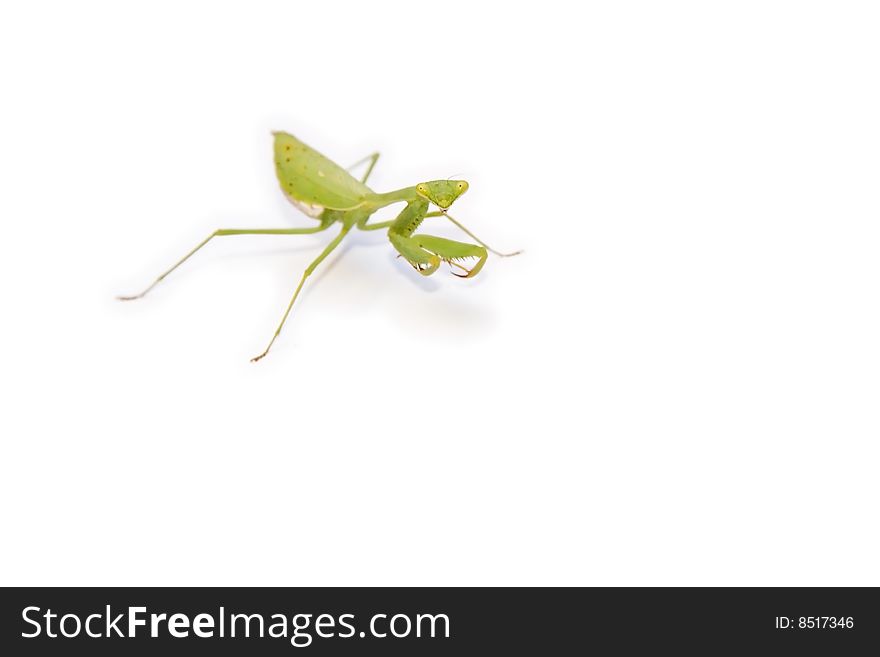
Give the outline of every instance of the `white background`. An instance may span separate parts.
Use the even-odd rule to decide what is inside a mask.
[[[24,3],[0,11],[0,182],[2,302],[2,547],[2,584],[353,585],[371,584],[734,585],[880,584],[877,514],[880,166],[880,23],[873,3],[757,2],[476,3],[448,2]],[[381,191],[457,175],[472,183],[452,213],[497,249],[525,248],[522,257],[490,260],[478,278],[463,282],[444,271],[424,280],[395,255],[382,233],[354,234],[311,280],[271,355],[256,366],[247,360],[264,349],[301,272],[331,235],[218,239],[139,303],[119,304],[113,295],[136,292],[215,228],[310,225],[278,191],[270,155],[272,129],[287,130],[344,165],[381,149],[371,186]],[[423,231],[455,237],[454,227],[429,219]]]

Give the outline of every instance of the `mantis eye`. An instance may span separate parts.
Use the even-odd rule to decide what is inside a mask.
[[[464,193],[468,188],[468,183],[464,181],[460,181],[457,183],[457,187],[460,193]]]
[[[419,193],[423,194],[427,194],[427,189],[425,185],[419,184],[416,188]]]

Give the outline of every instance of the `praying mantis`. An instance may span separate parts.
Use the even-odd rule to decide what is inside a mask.
[[[376,193],[365,184],[379,157],[378,151],[355,163],[350,169],[368,163],[366,171],[359,181],[348,171],[293,136],[284,132],[273,132],[275,168],[278,180],[287,199],[308,216],[319,221],[316,226],[298,228],[220,229],[213,232],[138,295],[117,297],[124,301],[142,298],[160,282],[216,237],[239,235],[289,235],[318,233],[340,223],[340,231],[304,271],[276,330],[264,351],[250,360],[255,363],[267,355],[280,333],[307,279],[354,227],[366,231],[388,229],[388,238],[395,249],[420,275],[429,276],[436,272],[442,263],[448,263],[453,274],[462,278],[472,278],[480,272],[490,252],[503,258],[516,255],[522,252],[501,253],[489,247],[449,214],[446,210],[469,188],[465,180],[435,180],[385,193]],[[477,243],[472,244],[415,232],[426,218],[445,217]],[[381,208],[403,201],[405,206],[394,220],[369,223],[369,218]],[[462,262],[476,258],[476,262],[469,270]],[[439,210],[428,211],[432,202]]]

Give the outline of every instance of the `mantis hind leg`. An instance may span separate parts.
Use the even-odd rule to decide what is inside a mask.
[[[409,236],[405,236],[391,231],[389,237],[392,243],[402,256],[406,258],[419,273],[425,276],[433,274],[442,262],[446,262],[453,270],[453,274],[462,278],[472,278],[479,273],[486,261],[488,253],[485,247],[451,240],[430,235],[416,234]],[[470,270],[461,263],[470,259],[477,259],[477,263]],[[456,273],[455,268],[464,273]]]
[[[375,152],[362,159],[347,168],[349,170],[353,169],[365,162],[369,162],[370,163],[366,171],[359,182],[366,183],[376,163],[380,156],[380,152]]]
[[[138,294],[130,296],[117,296],[119,300],[127,301],[142,298],[159,283],[207,244],[215,237],[238,235],[287,235],[316,233],[327,229],[333,221],[323,221],[319,226],[304,228],[279,228],[257,229],[222,229],[216,230],[171,267],[154,280],[148,287]]]
[[[325,248],[322,252],[305,270],[298,284],[279,324],[269,343],[264,351],[257,356],[251,359],[251,362],[257,362],[266,356],[280,333],[302,288],[306,280],[323,260],[339,245],[345,236],[351,229],[352,224],[344,226],[340,232]]]

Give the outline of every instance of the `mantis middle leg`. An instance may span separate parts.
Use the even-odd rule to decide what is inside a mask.
[[[252,362],[256,362],[266,356],[280,333],[285,322],[288,317],[295,302],[306,280],[323,260],[338,246],[346,235],[352,229],[352,224],[345,224],[337,236],[333,239],[316,259],[307,267],[302,276],[288,305],[284,314],[274,334],[264,352],[251,359]]]
[[[503,253],[494,249],[478,238],[469,230],[458,221],[453,218],[447,213],[443,211],[434,211],[426,214],[424,218],[444,217],[448,219],[461,230],[490,252],[500,257],[510,257],[522,253],[522,249],[509,253]],[[367,224],[365,220],[357,225],[359,229],[365,231],[376,230],[390,227],[395,223],[396,219],[372,224]]]
[[[500,257],[511,257],[522,253],[522,250],[518,250],[510,253],[502,253],[490,247],[484,242],[478,238],[469,230],[463,225],[452,217],[445,211],[434,211],[426,214],[425,218],[437,217],[442,216],[450,220],[455,225],[479,244],[494,254]]]

